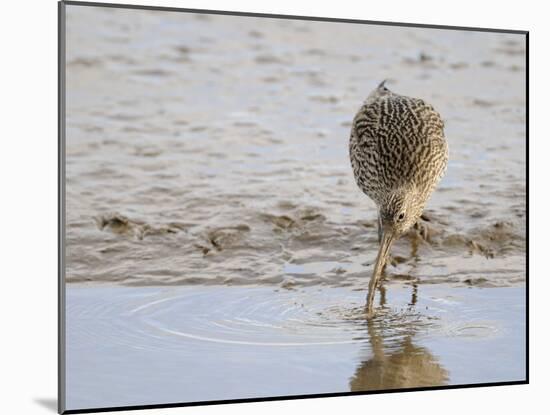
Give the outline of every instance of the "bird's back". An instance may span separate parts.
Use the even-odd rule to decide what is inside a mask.
[[[350,158],[356,181],[361,190],[379,205],[387,192],[404,184],[413,185],[427,198],[445,172],[448,156],[447,144],[444,135],[444,125],[440,116],[433,107],[420,99],[407,97],[393,93],[381,85],[365,102],[354,118],[350,140]]]

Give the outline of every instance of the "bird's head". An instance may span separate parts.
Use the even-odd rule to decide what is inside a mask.
[[[367,100],[372,100],[376,99],[393,94],[389,89],[385,86],[386,80],[385,80],[380,83],[376,89],[375,89],[368,95]]]
[[[390,191],[379,206],[380,212],[381,225],[382,236],[379,250],[375,265],[374,271],[375,275],[381,273],[393,242],[415,224],[421,215],[426,201],[413,185],[406,185]]]
[[[391,233],[398,237],[404,233],[416,223],[423,211],[425,202],[415,187],[411,185],[399,187],[388,194],[380,205],[380,213],[382,225],[382,231]]]

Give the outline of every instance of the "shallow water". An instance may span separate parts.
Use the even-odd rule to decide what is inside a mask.
[[[390,284],[383,294],[382,305],[376,318],[368,323],[364,317],[364,293],[344,288],[302,288],[292,291],[261,287],[150,287],[130,288],[111,286],[96,287],[73,285],[68,288],[67,309],[67,383],[68,409],[82,408],[355,391],[522,380],[525,376],[525,360],[517,357],[525,355],[524,288],[459,288],[442,285],[421,286]]]
[[[525,379],[526,181],[525,88],[525,43],[519,35],[124,10],[67,6],[66,263],[67,299],[67,405],[68,409],[336,392],[518,380]],[[426,99],[443,115],[450,151],[449,169],[430,201],[426,213],[427,239],[415,228],[394,245],[381,292],[377,293],[379,315],[368,324],[363,313],[365,291],[377,249],[374,204],[356,188],[348,157],[350,121],[369,92],[385,77],[393,91]]]

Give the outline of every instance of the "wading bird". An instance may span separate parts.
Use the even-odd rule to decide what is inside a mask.
[[[367,301],[367,315],[372,316],[375,290],[389,253],[392,243],[418,221],[433,190],[445,173],[448,159],[448,149],[444,134],[444,125],[440,116],[431,105],[420,99],[403,96],[390,91],[385,85],[385,80],[369,95],[353,120],[349,146],[350,158],[357,186],[374,201],[378,209],[378,238],[380,245],[373,272],[368,288]]]

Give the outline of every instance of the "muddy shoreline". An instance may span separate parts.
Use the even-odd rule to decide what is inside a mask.
[[[324,285],[363,288],[377,248],[374,204],[355,187],[347,152],[351,119],[369,92],[383,78],[388,78],[388,86],[399,93],[425,98],[443,115],[450,152],[449,170],[428,204],[429,239],[404,238],[394,246],[394,266],[388,268],[388,277],[409,276],[429,283],[446,282],[506,286],[525,283],[526,253],[525,73],[523,37],[505,34],[447,31],[434,37],[434,30],[248,18],[241,21],[233,17],[92,8],[69,8],[67,25],[66,256],[66,282],[119,283],[126,286],[211,284],[297,286]]]

